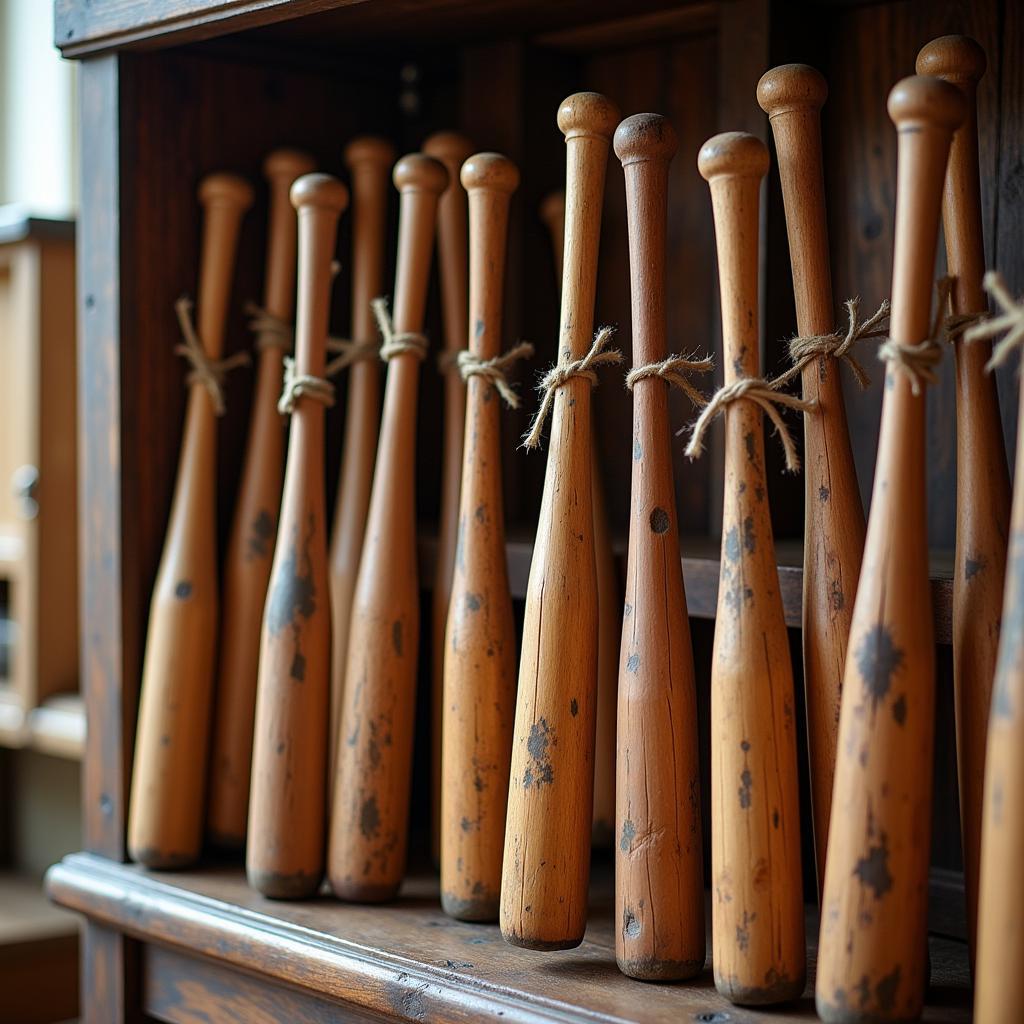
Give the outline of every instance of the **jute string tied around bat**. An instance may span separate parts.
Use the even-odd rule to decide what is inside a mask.
[[[799,456],[791,434],[782,417],[779,406],[804,412],[812,412],[817,406],[816,401],[809,401],[775,390],[775,381],[770,382],[758,377],[742,377],[719,389],[707,403],[692,428],[692,433],[684,453],[692,460],[702,454],[705,435],[712,422],[734,402],[743,399],[753,401],[768,417],[772,423],[784,449],[786,470],[796,473],[800,467]]]
[[[372,300],[371,305],[381,336],[383,340],[379,350],[380,358],[386,362],[399,355],[406,353],[412,353],[422,361],[427,355],[428,339],[424,334],[412,331],[396,332],[388,307],[387,298],[378,297]]]
[[[998,315],[973,326],[965,332],[964,339],[967,343],[976,340],[990,339],[1005,331],[1007,335],[994,347],[992,355],[986,366],[986,371],[990,372],[1004,363],[1013,350],[1024,345],[1024,300],[1015,300],[1009,291],[1002,276],[996,271],[988,271],[983,281],[984,288],[995,300],[1002,312]]]
[[[788,349],[793,365],[770,383],[775,390],[782,387],[801,374],[806,367],[822,356],[832,356],[845,362],[850,368],[861,389],[866,389],[870,383],[868,375],[851,350],[854,343],[868,339],[885,337],[890,308],[888,300],[883,300],[874,314],[863,322],[859,320],[860,297],[847,300],[844,304],[847,312],[848,326],[845,334],[837,331],[830,334],[793,337],[789,342]]]
[[[291,325],[255,302],[250,301],[245,304],[244,311],[249,318],[248,328],[256,335],[255,348],[260,352],[272,348],[290,351],[294,342],[294,331]]]
[[[540,382],[537,389],[543,397],[530,429],[524,437],[522,446],[528,449],[535,449],[540,446],[542,428],[553,406],[555,394],[559,387],[577,376],[588,381],[593,388],[598,382],[596,368],[602,365],[617,364],[622,361],[622,354],[617,350],[608,350],[606,347],[614,335],[615,327],[603,326],[596,331],[591,347],[583,357],[563,364],[558,362],[550,368]]]
[[[510,409],[518,409],[520,402],[519,396],[509,383],[506,376],[507,371],[515,362],[533,355],[534,347],[528,342],[520,342],[504,353],[491,359],[483,360],[468,350],[459,351],[456,355],[455,363],[463,380],[467,382],[473,376],[479,377],[495,388]]]
[[[333,383],[323,377],[297,372],[295,360],[290,356],[285,356],[283,360],[283,388],[277,407],[282,416],[292,413],[299,398],[309,397],[328,407],[334,406],[335,390]]]
[[[953,279],[946,277],[935,282],[938,298],[936,311],[929,337],[918,343],[907,343],[890,338],[878,348],[878,358],[906,376],[909,381],[913,395],[919,396],[925,383],[937,383],[936,369],[942,358],[943,350],[940,339],[946,335],[947,325],[945,314],[948,304]]]
[[[675,387],[683,391],[697,407],[704,407],[708,401],[690,382],[689,375],[696,373],[706,373],[713,370],[713,361],[711,357],[697,359],[692,355],[685,356],[674,354],[665,359],[636,367],[628,372],[625,379],[625,389],[632,391],[636,384],[643,380],[657,378],[664,380],[671,387]]]
[[[188,362],[191,368],[186,378],[186,387],[198,382],[209,392],[216,416],[224,415],[223,381],[227,371],[250,363],[249,353],[240,352],[221,360],[213,360],[208,356],[198,335],[192,319],[193,301],[186,296],[180,296],[174,305],[183,341],[175,347],[174,351]]]

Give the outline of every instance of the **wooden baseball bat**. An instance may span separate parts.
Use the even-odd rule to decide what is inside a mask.
[[[761,408],[752,401],[740,399],[725,412],[725,474],[720,581],[711,675],[712,853],[713,963],[717,990],[735,1003],[760,1006],[798,997],[805,984],[805,947],[792,671],[776,564],[766,484]],[[711,189],[720,280],[725,385],[759,374],[758,289],[758,236],[760,187],[769,165],[767,147],[751,134],[732,132],[714,136],[699,150],[698,167]]]
[[[551,417],[550,450],[526,597],[503,866],[500,920],[503,936],[512,944],[541,949],[571,948],[581,943],[586,925],[593,800],[598,624],[591,490],[591,383],[575,376],[556,388]],[[602,197],[610,138],[620,117],[611,101],[596,93],[576,93],[561,103],[557,122],[566,139],[567,161],[565,256],[560,316],[559,363],[581,359],[591,347]]]
[[[865,537],[865,521],[848,430],[838,360],[824,355],[801,371],[802,398],[817,403],[817,409],[804,415],[804,450],[805,504],[802,644],[813,828],[819,895],[823,883],[843,673],[850,626]],[[791,64],[772,69],[759,80],[757,100],[769,117],[774,137],[787,223],[798,331],[802,337],[831,334],[835,324],[830,269],[819,113],[827,95],[827,86],[821,73],[803,64]]]
[[[492,384],[478,375],[469,378],[458,524],[458,555],[454,567],[444,655],[444,712],[441,814],[441,898],[444,911],[458,919],[478,921],[497,920],[516,688],[516,640],[506,558],[500,448],[500,406]],[[509,204],[520,178],[514,163],[493,152],[472,155],[462,166],[461,181],[469,197],[470,264],[469,351],[485,361],[499,356],[502,336],[502,303]]]
[[[324,464],[324,400],[314,393],[294,392],[280,519],[261,633],[246,866],[249,883],[267,897],[287,899],[303,898],[315,894],[323,874],[326,770],[331,636],[327,558]],[[331,284],[338,218],[348,203],[348,191],[340,181],[326,174],[306,174],[291,187],[291,201],[298,215],[298,302],[294,374],[324,385]]]
[[[391,357],[385,388],[382,421],[365,538],[353,603],[330,828],[328,872],[333,891],[341,898],[357,901],[383,901],[397,894],[405,869],[420,610],[417,565],[414,488],[417,396],[420,354],[407,349]],[[424,314],[438,200],[447,185],[447,172],[440,162],[419,153],[399,159],[392,177],[401,197],[393,327],[399,334],[420,332]]]
[[[242,474],[223,571],[223,600],[207,812],[207,832],[220,845],[239,848],[245,841],[261,625],[276,535],[283,472],[284,430],[277,404],[280,393],[283,349],[281,339],[263,330],[257,337],[258,365]],[[272,152],[263,163],[270,194],[270,203],[263,307],[269,315],[285,323],[291,319],[294,305],[297,221],[288,193],[295,179],[315,169],[311,156],[286,148]]]
[[[887,365],[878,452],[862,570],[853,614],[845,674],[823,900],[816,987],[817,1010],[824,1021],[910,1021],[920,1014],[926,980],[926,927],[935,700],[933,631],[929,583],[925,483],[925,399],[922,387],[916,395],[909,375],[891,362]],[[892,345],[916,345],[928,337],[940,205],[951,136],[963,117],[966,102],[956,88],[934,78],[914,77],[901,80],[889,94],[888,109],[898,131],[898,167],[891,328]]]
[[[468,311],[467,302],[467,198],[459,176],[463,163],[475,152],[472,144],[464,135],[443,130],[428,137],[422,147],[424,153],[440,161],[449,173],[448,184],[438,204],[437,243],[445,342],[443,352],[447,364],[444,371],[443,434],[441,457],[441,495],[439,515],[437,559],[432,597],[431,810],[432,856],[439,863],[441,836],[441,808],[443,689],[446,625],[450,602],[458,525],[464,430],[466,418],[466,387],[454,365],[456,354],[466,344]]]
[[[1010,514],[1011,490],[995,378],[983,369],[991,356],[991,341],[954,341],[956,373],[957,468],[956,549],[953,588],[953,661],[962,842],[969,945],[973,963],[977,911],[981,832],[984,801],[984,767],[992,686],[998,653]],[[948,272],[954,279],[951,310],[954,315],[984,314],[988,307],[982,283],[985,270],[979,175],[976,89],[986,67],[985,53],[975,41],[963,36],[945,36],[926,45],[917,56],[917,73],[936,76],[959,88],[968,104],[965,120],[953,136],[943,197],[943,216]]]
[[[617,962],[624,974],[644,980],[670,980],[690,977],[702,970],[706,958],[695,674],[679,548],[668,407],[668,388],[664,380],[647,377],[634,384],[631,505],[626,591],[618,685],[618,726],[615,917]],[[622,121],[614,135],[614,149],[624,168],[630,253],[634,367],[665,360],[665,268],[669,166],[678,146],[670,121],[657,114],[639,114]]]
[[[618,666],[621,625],[622,594],[614,554],[595,431],[592,435],[591,465],[594,518],[594,537],[598,603],[598,671],[594,781],[593,841],[595,846],[605,847],[612,844],[615,828],[615,766]],[[561,281],[565,215],[565,192],[557,191],[548,195],[542,204],[540,213],[550,232],[557,278]]]
[[[329,776],[332,786],[347,655],[352,603],[365,531],[377,444],[380,409],[380,361],[376,359],[357,360],[349,367],[341,464],[330,543],[329,562],[332,626],[331,715],[329,742]],[[345,148],[344,159],[350,175],[352,195],[352,244],[351,327],[352,339],[360,343],[376,338],[377,330],[370,302],[383,292],[384,268],[390,172],[395,160],[394,148],[383,139],[367,136],[355,139]]]
[[[178,470],[164,547],[152,595],[143,668],[129,810],[128,845],[132,859],[153,868],[181,868],[198,858],[201,842],[218,611],[216,539],[216,411],[210,391],[196,378],[189,387]],[[209,361],[220,359],[241,217],[254,201],[251,186],[239,177],[221,173],[204,178],[197,191],[204,218],[198,301],[198,336]]]

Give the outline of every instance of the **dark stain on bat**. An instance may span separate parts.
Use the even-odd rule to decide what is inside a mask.
[[[740,551],[739,530],[737,526],[732,526],[726,534],[725,551],[727,560],[734,563],[740,559]]]
[[[643,457],[643,447],[638,438],[634,442],[632,450],[632,455],[633,461],[640,461]]]
[[[742,924],[737,924],[736,929],[736,939],[738,947],[740,951],[746,953],[749,948],[750,934],[749,927],[755,920],[757,916],[756,912],[752,914],[745,910],[743,913],[743,919]]]
[[[534,785],[539,789],[542,785],[552,783],[554,776],[550,756],[550,749],[555,743],[554,729],[548,725],[546,718],[542,717],[532,725],[527,742],[527,750],[531,760],[524,773],[523,786],[527,789]]]
[[[886,1014],[894,1008],[900,980],[901,969],[898,964],[892,971],[878,982],[875,987],[875,994],[879,1010]]]
[[[893,879],[888,867],[888,861],[889,853],[886,834],[882,833],[878,844],[869,847],[867,856],[859,858],[855,867],[854,872],[862,885],[872,890],[876,900],[880,900],[892,887]]]
[[[469,610],[474,612],[479,611],[483,604],[482,595],[475,593],[470,593],[466,595],[466,605]]]
[[[965,561],[965,574],[966,580],[970,580],[985,569],[987,564],[986,560],[981,555],[976,558],[967,557]]]
[[[174,594],[176,598],[180,600],[186,600],[192,595],[192,583],[188,580],[181,580],[176,583]]]
[[[743,545],[745,550],[752,555],[756,550],[756,538],[752,516],[747,516],[743,522]]]
[[[306,660],[302,652],[296,649],[290,668],[290,674],[292,678],[300,682],[305,681],[306,667]]]
[[[641,925],[633,910],[627,907],[623,912],[623,934],[626,938],[633,939],[639,937],[641,930]]]
[[[258,558],[265,559],[271,554],[271,543],[273,539],[275,527],[274,520],[270,513],[265,509],[261,509],[251,524],[247,544],[246,557],[248,561]]]
[[[758,502],[763,502],[765,496],[765,492],[763,487],[760,483],[755,488],[755,497]]]
[[[392,624],[392,645],[397,656],[401,657],[403,653],[403,647],[402,624],[400,620],[395,620]]]
[[[893,704],[892,711],[894,720],[901,726],[905,724],[907,713],[907,703],[905,694],[901,694]]]
[[[819,487],[818,497],[820,502],[824,503],[828,501],[830,496],[830,490],[823,485]]]
[[[891,689],[893,675],[903,665],[904,651],[895,645],[888,627],[883,623],[878,623],[864,634],[855,653],[856,662],[867,696],[871,698],[873,710],[877,708],[878,703],[884,699]]]
[[[577,716],[579,708],[578,704],[578,700],[575,698],[571,698],[570,703],[570,712],[573,717]]]
[[[831,581],[830,592],[830,598],[833,610],[836,612],[842,611],[845,605],[845,595],[842,589],[841,581],[838,578]]]
[[[463,816],[460,823],[460,827],[463,832],[467,833],[479,827],[479,821],[475,822],[465,816]]]
[[[651,530],[656,534],[663,534],[668,531],[670,524],[669,516],[665,509],[656,506],[651,512],[649,520]]]
[[[486,522],[486,507],[483,503],[476,507],[474,514],[477,521],[482,524]]]
[[[626,667],[629,672],[635,674],[638,669],[640,661],[639,655],[636,653],[632,653],[627,659]]]
[[[287,627],[298,625],[297,618],[309,619],[316,609],[316,593],[309,547],[315,525],[314,517],[310,515],[306,534],[302,541],[302,550],[300,555],[299,546],[298,526],[294,527],[292,542],[288,549],[288,553],[279,573],[275,575],[267,609],[267,625],[272,636],[277,636]]]
[[[751,772],[748,768],[744,768],[740,775],[740,780],[741,784],[738,791],[740,808],[745,810],[750,808],[751,804],[752,778]]]
[[[630,819],[626,819],[623,824],[622,832],[619,843],[621,852],[628,852],[631,846],[632,841],[635,837],[636,833],[636,829],[634,824]]]
[[[370,839],[375,838],[378,834],[381,820],[379,810],[375,796],[371,796],[363,802],[360,812],[360,831],[364,837]]]

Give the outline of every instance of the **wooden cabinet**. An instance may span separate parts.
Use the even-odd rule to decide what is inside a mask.
[[[461,1020],[751,1020],[753,1015],[726,1005],[709,984],[646,987],[617,974],[606,891],[596,886],[591,930],[579,951],[541,956],[504,946],[495,928],[459,924],[441,916],[431,872],[417,867],[400,901],[374,910],[323,900],[300,904],[268,903],[245,887],[240,864],[217,864],[189,874],[152,874],[124,864],[128,782],[148,603],[166,523],[185,402],[172,302],[195,285],[198,238],[196,183],[209,170],[239,171],[260,186],[259,162],[276,145],[297,145],[312,152],[325,170],[341,172],[343,144],[359,131],[385,134],[400,152],[414,150],[433,129],[459,128],[482,148],[503,151],[519,164],[524,181],[512,204],[506,335],[535,341],[539,368],[553,359],[558,311],[548,239],[538,206],[564,175],[564,148],[553,116],[562,97],[582,87],[606,91],[626,114],[650,109],[671,116],[681,141],[670,182],[669,349],[719,349],[710,200],[696,169],[696,149],[715,131],[740,128],[769,136],[754,92],[760,74],[773,64],[801,60],[821,68],[831,86],[823,120],[836,302],[857,294],[871,310],[888,294],[892,252],[895,136],[884,107],[889,87],[912,70],[918,47],[943,32],[967,32],[987,49],[990,69],[979,90],[986,253],[1017,290],[1024,281],[1021,86],[1024,33],[1017,4],[899,0],[881,3],[637,0],[444,0],[137,0],[57,0],[56,38],[65,55],[81,59],[81,179],[78,396],[81,439],[82,665],[90,723],[83,781],[85,851],[51,870],[52,897],[85,914],[85,1020],[162,1019]],[[713,435],[706,459],[690,465],[677,450],[676,476],[704,736],[722,485],[720,441]],[[953,937],[963,932],[949,652],[940,646],[933,893],[933,928]],[[928,479],[937,637],[947,644],[954,515],[953,377],[950,363],[930,399]],[[763,366],[777,370],[795,326],[781,198],[770,176],[761,243]],[[504,466],[512,589],[523,596],[544,459],[515,450],[531,406],[504,420]],[[629,345],[628,267],[621,167],[610,161],[605,201],[596,322],[619,323],[621,344]],[[629,487],[629,397],[609,379],[594,397],[613,530],[624,539]],[[771,445],[768,470],[788,624],[799,626],[803,483],[781,472],[781,455]],[[427,368],[423,376],[417,460],[423,580],[431,580],[439,477],[441,380]],[[228,526],[248,413],[249,381],[240,373],[229,382],[219,457],[221,541]],[[241,304],[260,293],[266,204],[259,201],[243,230],[226,352],[248,346]],[[967,1019],[963,943],[933,947],[934,1019]],[[870,494],[881,390],[877,371],[871,389],[847,394],[862,496]],[[418,724],[412,844],[427,864],[426,668]],[[1017,382],[1014,366],[999,375],[1006,435],[1013,443]],[[333,493],[344,402],[329,417],[328,485]],[[331,318],[340,330],[348,321],[348,296],[339,285]],[[437,296],[428,303],[428,334],[440,338]],[[807,998],[776,1019],[813,1017]],[[682,427],[691,413],[673,397],[673,423]],[[340,250],[344,261],[350,236],[343,221]]]

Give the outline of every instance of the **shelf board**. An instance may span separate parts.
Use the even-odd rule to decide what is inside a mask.
[[[217,967],[220,987],[240,972],[297,992],[296,998],[340,1003],[363,1018],[469,1023],[483,1019],[599,1024],[634,1021],[650,1024],[677,1024],[681,1021],[788,1022],[815,1020],[810,989],[799,1002],[772,1012],[737,1009],[717,995],[708,968],[692,983],[646,984],[624,977],[615,966],[610,871],[596,869],[591,898],[591,920],[582,946],[560,953],[535,952],[507,946],[495,925],[466,924],[449,919],[439,910],[437,879],[423,876],[407,880],[398,901],[378,906],[343,904],[324,896],[308,902],[270,902],[249,889],[239,867],[218,867],[173,874],[157,874],[88,854],[74,854],[50,869],[46,885],[53,900],[98,922],[172,953],[182,977],[197,980]],[[933,937],[931,944],[932,983],[925,1021],[959,1022],[971,1019],[965,945]],[[168,983],[157,971],[170,969],[167,957],[155,957],[144,988],[158,996]],[[807,928],[812,947],[817,930],[811,914]]]
[[[58,694],[49,698],[40,706],[26,711],[18,694],[0,686],[0,747],[15,749],[29,748],[45,754],[80,761],[84,756],[86,728],[86,715],[83,698],[77,693]]]

